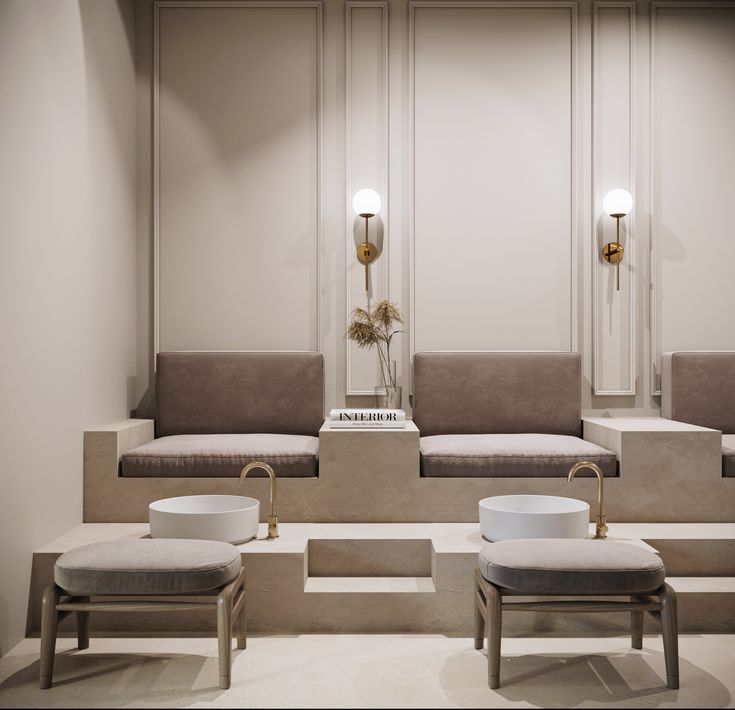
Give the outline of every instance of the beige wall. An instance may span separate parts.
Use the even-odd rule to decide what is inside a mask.
[[[411,354],[420,349],[578,349],[584,354],[584,408],[589,411],[648,413],[657,411],[659,353],[672,348],[735,349],[735,331],[722,326],[731,316],[735,240],[728,237],[728,203],[735,186],[730,164],[735,142],[727,117],[733,114],[735,4],[726,0],[713,9],[696,2],[670,3],[547,0],[543,2],[349,2],[324,0],[321,38],[309,20],[314,3],[271,3],[257,9],[245,2],[222,8],[167,7],[161,11],[159,40],[160,88],[160,322],[156,329],[153,290],[145,298],[138,329],[159,334],[162,347],[278,349],[288,347],[322,348],[327,358],[327,405],[364,402],[377,378],[374,357],[346,344],[342,336],[350,309],[386,296],[399,302],[408,319],[400,344],[399,377],[408,390]],[[353,191],[368,184],[382,192],[384,207],[375,237],[381,248],[368,295],[353,254],[357,233],[349,205]],[[614,186],[632,191],[636,208],[622,226],[626,254],[619,293],[614,287],[614,270],[599,258],[600,246],[614,237],[614,222],[602,213],[602,197]],[[177,63],[175,39],[207,26],[206,39]],[[139,37],[152,33],[151,0],[139,0]],[[172,174],[167,150],[190,165]],[[151,335],[140,360],[150,363],[155,349]],[[141,66],[153,65],[150,49],[142,48]],[[321,126],[321,150],[314,151],[315,131]],[[141,265],[152,281],[156,270],[151,263]],[[149,381],[144,377],[136,389],[140,398]],[[321,57],[323,81],[313,78]],[[293,68],[276,82],[274,71]]]
[[[108,0],[0,0],[0,240],[0,322],[2,326],[2,367],[0,371],[0,465],[2,470],[0,506],[0,653],[4,653],[24,635],[32,551],[82,520],[82,430],[86,426],[125,418],[134,403],[135,347],[135,80],[132,56],[133,4]]]

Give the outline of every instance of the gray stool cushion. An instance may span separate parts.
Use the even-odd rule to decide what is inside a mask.
[[[76,548],[61,555],[55,563],[54,578],[57,585],[68,592],[80,595],[141,595],[194,594],[220,588],[236,578],[241,568],[240,551],[232,544],[215,541],[168,539],[139,539],[90,544]]]
[[[479,568],[483,577],[494,585],[518,593],[537,595],[630,594],[652,592],[663,584],[665,577],[664,563],[657,555],[633,544],[605,540],[539,539],[524,539],[485,544],[479,555]]]

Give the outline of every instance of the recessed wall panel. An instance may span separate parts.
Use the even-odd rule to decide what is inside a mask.
[[[348,319],[354,308],[371,306],[388,296],[388,212],[389,206],[388,183],[388,101],[387,61],[388,9],[385,2],[348,2],[345,9],[346,85],[345,97],[346,105],[346,230],[347,250],[346,277],[347,313]],[[364,267],[357,261],[355,247],[364,237],[364,220],[356,219],[351,203],[355,192],[363,188],[375,189],[381,196],[383,205],[379,216],[369,221],[369,238],[380,250],[377,260],[370,266],[369,289],[365,289]],[[374,349],[364,350],[349,340],[346,345],[346,395],[372,394],[380,379],[377,354]]]
[[[719,8],[692,3],[684,7],[656,6],[653,12],[653,118],[652,129],[653,189],[653,308],[655,368],[658,383],[660,352],[675,350],[735,350],[735,241],[732,224],[732,208],[735,191],[735,133],[732,126],[735,113],[735,3]]]
[[[157,27],[157,155],[158,305],[159,349],[314,349],[318,347],[319,140],[320,12],[316,5],[263,6],[256,3],[211,6],[160,6]]]
[[[636,330],[635,311],[637,282],[635,226],[638,209],[621,221],[620,239],[625,250],[620,269],[620,290],[617,289],[617,269],[601,257],[603,245],[617,239],[616,221],[603,211],[603,199],[611,189],[620,188],[630,191],[637,206],[639,197],[635,188],[634,149],[634,75],[635,5],[617,2],[595,3],[593,21],[593,153],[593,218],[592,231],[593,253],[593,352],[594,390],[597,395],[635,394]]]
[[[573,58],[574,16],[571,6],[509,7],[490,4],[435,5],[416,3],[413,13],[413,241],[414,351],[450,349],[570,350],[573,338],[572,290],[573,220]]]

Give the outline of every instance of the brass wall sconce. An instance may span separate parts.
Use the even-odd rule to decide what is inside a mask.
[[[369,219],[374,216],[380,211],[382,204],[381,198],[378,193],[371,189],[366,188],[358,191],[355,195],[352,203],[355,213],[359,216],[365,219],[365,236],[364,241],[359,244],[357,248],[357,259],[365,268],[365,291],[369,291],[369,265],[378,257],[378,251],[376,246],[369,241],[368,233]]]
[[[633,205],[633,198],[625,189],[617,188],[608,192],[603,201],[603,208],[607,214],[616,219],[616,241],[605,244],[602,250],[602,256],[608,262],[616,266],[616,290],[620,291],[620,264],[624,255],[624,248],[620,241],[620,219],[630,213]]]

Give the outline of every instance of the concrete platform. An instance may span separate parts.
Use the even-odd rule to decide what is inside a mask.
[[[382,524],[282,523],[277,541],[256,540],[240,546],[246,577],[248,624],[252,631],[274,633],[333,632],[413,632],[470,635],[472,622],[472,575],[483,540],[475,523],[394,523]],[[717,552],[698,556],[697,550],[731,551],[735,540],[735,524],[610,524],[610,537],[655,549],[659,545],[669,572],[669,581],[679,594],[681,632],[735,632],[735,582],[731,558],[723,563]],[[142,538],[148,535],[148,524],[83,524],[34,553],[28,621],[28,633],[39,632],[41,590],[52,581],[54,560],[66,550],[95,541]],[[598,636],[624,633],[629,623],[628,614],[587,615],[533,614],[509,614],[504,625],[506,636],[545,634],[565,636]],[[192,613],[184,615],[109,614],[92,616],[92,630],[132,633],[205,632],[214,631],[214,617]],[[261,524],[260,537],[265,537],[266,527]]]

